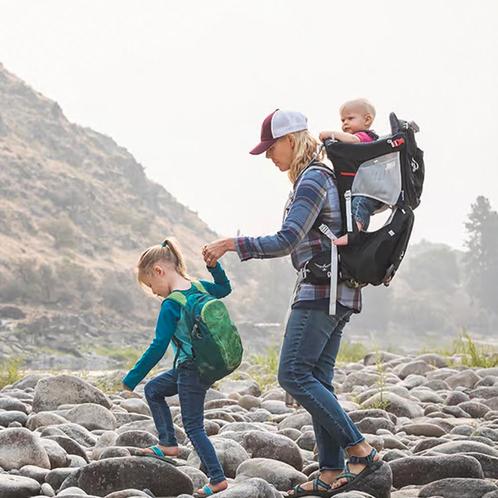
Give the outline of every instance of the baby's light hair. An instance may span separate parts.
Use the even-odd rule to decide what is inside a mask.
[[[371,115],[373,120],[376,115],[376,111],[374,106],[372,105],[370,101],[365,98],[360,98],[345,102],[340,109],[340,113],[346,108],[350,108],[361,109],[362,111]]]
[[[186,279],[190,279],[189,275],[188,275],[184,257],[180,249],[178,242],[173,238],[169,237],[164,240],[162,244],[155,245],[150,247],[145,251],[142,254],[137,265],[138,273],[137,278],[140,283],[144,283],[144,276],[151,275],[154,265],[160,262],[168,263],[173,265],[176,272]]]

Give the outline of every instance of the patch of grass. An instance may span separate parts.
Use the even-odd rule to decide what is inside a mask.
[[[462,362],[450,361],[450,366],[461,364],[468,367],[487,368],[498,366],[498,350],[488,345],[478,344],[466,330],[463,330],[457,338],[452,343],[449,347],[437,348],[426,352],[434,352],[446,357],[460,356]]]
[[[342,341],[337,359],[337,363],[345,363],[356,362],[360,361],[365,357],[368,352],[368,350],[364,344],[360,343],[352,343],[348,341]]]
[[[279,349],[277,346],[269,347],[266,353],[253,355],[248,360],[249,363],[257,367],[256,371],[251,372],[251,376],[259,385],[262,391],[269,389],[277,385],[277,377],[279,361]]]
[[[384,410],[388,410],[390,402],[384,397],[386,390],[386,377],[385,366],[383,362],[379,351],[376,356],[376,370],[379,377],[376,383],[376,387],[378,388],[380,396],[379,400],[371,407]]]
[[[12,384],[16,382],[22,378],[22,373],[21,369],[24,363],[24,359],[20,357],[13,357],[5,360],[0,361],[0,389],[1,389],[8,385]]]

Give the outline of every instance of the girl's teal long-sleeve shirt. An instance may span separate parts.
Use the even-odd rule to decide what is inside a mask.
[[[162,358],[168,348],[173,336],[179,341],[182,345],[178,358],[178,364],[191,356],[191,345],[187,337],[176,337],[175,334],[178,320],[180,319],[181,307],[178,303],[166,298],[162,303],[155,330],[155,336],[148,348],[142,356],[124,378],[123,383],[129,388],[133,390]],[[231,291],[231,286],[225,272],[220,263],[217,263],[215,267],[207,267],[213,278],[215,283],[203,280],[200,281],[208,293],[215,297],[220,298],[227,296]],[[198,290],[192,285],[190,288],[181,292],[187,297]],[[176,353],[176,347],[173,343],[172,346]]]

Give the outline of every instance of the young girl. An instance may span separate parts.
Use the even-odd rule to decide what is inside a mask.
[[[183,426],[210,478],[210,484],[198,490],[195,496],[199,498],[205,497],[226,489],[228,484],[213,446],[204,429],[204,399],[209,386],[205,384],[192,360],[192,348],[188,337],[178,334],[176,328],[181,312],[181,306],[175,301],[167,299],[173,291],[179,291],[187,297],[198,291],[188,276],[184,259],[176,242],[168,237],[162,244],[150,247],[142,254],[138,263],[138,279],[140,283],[149,287],[154,294],[164,298],[157,321],[155,337],[146,351],[122,381],[126,389],[133,390],[164,355],[171,341],[177,359],[176,367],[157,376],[146,384],[144,390],[159,436],[159,444],[146,449],[146,453],[163,458],[177,456],[179,451],[170,410],[164,398],[178,394],[180,402]],[[201,281],[206,291],[218,298],[227,296],[231,291],[230,283],[222,267],[217,261],[213,261],[208,268],[215,282]],[[175,344],[180,344],[179,352]]]

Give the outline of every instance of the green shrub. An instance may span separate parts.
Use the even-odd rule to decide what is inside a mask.
[[[357,362],[362,360],[368,352],[366,346],[361,343],[354,343],[347,341],[342,341],[337,359],[337,363],[342,363]]]
[[[22,373],[21,368],[24,362],[23,358],[17,357],[13,357],[0,361],[0,389],[1,389],[8,385],[12,384],[16,382],[22,378]]]

